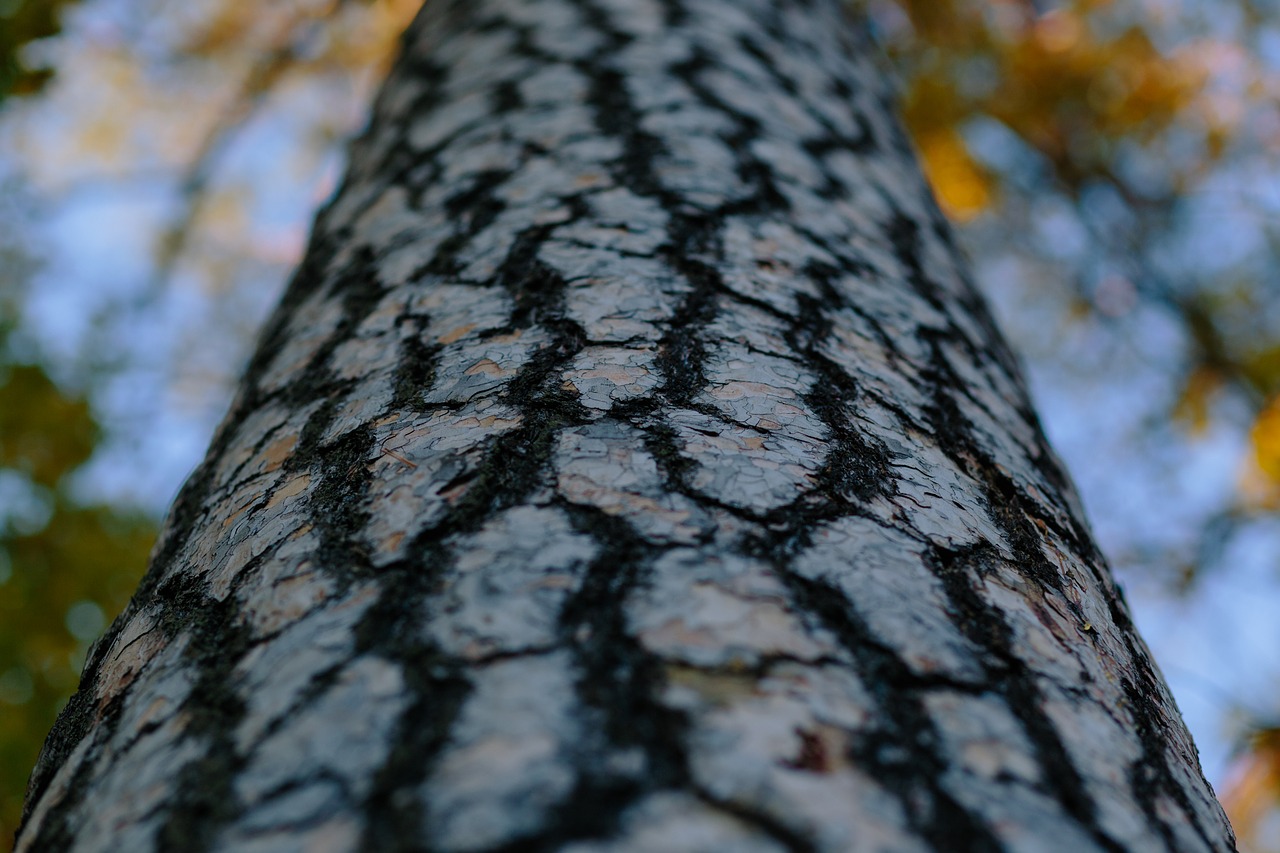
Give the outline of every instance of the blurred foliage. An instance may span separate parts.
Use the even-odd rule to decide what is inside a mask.
[[[1276,793],[1280,788],[1280,726],[1256,730],[1250,738],[1242,760],[1237,763],[1233,779],[1222,797],[1238,836],[1259,853],[1272,853],[1280,848],[1280,826],[1276,819]]]
[[[60,31],[60,18],[63,7],[71,5],[74,0],[0,0],[0,101],[9,94],[29,95],[38,91],[52,74],[52,69],[32,63],[23,50],[32,43],[55,35]]]
[[[26,779],[47,728],[76,685],[87,647],[105,627],[107,615],[120,612],[137,582],[154,535],[154,520],[139,512],[78,501],[67,486],[68,476],[91,456],[99,431],[85,399],[61,390],[39,364],[17,362],[0,340],[0,830],[8,839],[15,829]]]
[[[972,218],[990,205],[997,179],[973,158],[959,132],[965,121],[979,115],[998,120],[1046,158],[1062,186],[1079,187],[1090,178],[1110,175],[1113,149],[1124,139],[1145,142],[1184,116],[1203,86],[1206,75],[1194,55],[1166,57],[1137,23],[1103,32],[1092,25],[1090,12],[1110,4],[1096,0],[1074,0],[1041,15],[1031,3],[980,3],[962,0],[903,0],[912,31],[910,41],[896,45],[901,63],[909,68],[910,84],[903,107],[904,116],[922,151],[929,175],[948,214],[961,222]],[[1213,128],[1212,148],[1219,151],[1226,128]]]
[[[0,498],[26,508],[3,514],[0,543],[0,838],[11,833],[23,777],[55,708],[74,684],[74,666],[103,619],[118,611],[140,567],[152,523],[117,502],[77,500],[73,484],[114,432],[158,430],[145,394],[177,393],[207,421],[218,412],[257,319],[304,245],[306,211],[333,186],[335,147],[355,128],[419,0],[275,0],[257,5],[215,0],[81,0],[0,0],[0,92],[42,93],[8,104],[9,145],[27,179],[53,198],[147,186],[165,200],[151,217],[128,221],[147,236],[151,257],[134,289],[98,311],[79,345],[0,347]],[[1159,358],[1172,380],[1153,434],[1209,435],[1224,429],[1246,445],[1234,493],[1194,533],[1195,544],[1150,550],[1144,542],[1117,559],[1123,565],[1167,566],[1169,581],[1192,593],[1235,529],[1280,511],[1280,304],[1274,274],[1280,199],[1234,197],[1274,170],[1280,91],[1263,36],[1280,39],[1274,8],[1259,0],[853,0],[869,12],[904,81],[904,112],[939,200],[951,218],[1024,260],[1044,301],[1061,306],[1051,324],[1104,331],[1118,351],[1135,344],[1137,324],[1156,315],[1177,331]],[[1280,739],[1254,715],[1242,724],[1241,751],[1225,800],[1245,844],[1260,852],[1280,801]],[[149,309],[178,331],[162,353],[152,341],[135,358],[167,365],[141,382],[128,364],[102,368],[104,346],[126,350]],[[1197,237],[1222,227],[1250,238],[1249,249],[1178,254]],[[65,360],[99,365],[80,396],[49,378]],[[1219,192],[1248,219],[1224,223],[1202,204]],[[66,34],[52,39],[68,9]]]

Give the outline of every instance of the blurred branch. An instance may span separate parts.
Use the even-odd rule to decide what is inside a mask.
[[[158,255],[149,285],[139,298],[144,303],[153,299],[167,286],[193,238],[219,160],[236,135],[256,113],[281,79],[300,62],[298,39],[292,37],[303,22],[319,23],[333,18],[341,9],[358,0],[335,0],[318,15],[300,15],[282,23],[272,41],[275,46],[253,63],[220,119],[214,122],[191,158],[178,183],[181,211],[176,220],[161,237]]]
[[[1150,198],[1139,195],[1111,169],[1098,170],[1094,178],[1102,181],[1119,196],[1140,221],[1140,228],[1124,231],[1113,228],[1102,230],[1089,216],[1078,217],[1094,243],[1105,250],[1115,262],[1128,264],[1127,276],[1148,303],[1162,306],[1185,327],[1194,350],[1190,361],[1197,367],[1210,370],[1243,393],[1255,410],[1266,401],[1265,390],[1254,381],[1250,370],[1234,353],[1202,299],[1198,298],[1194,288],[1172,281],[1159,271],[1149,257],[1151,238],[1138,232],[1168,231],[1167,224],[1151,224],[1150,219],[1155,216],[1165,217],[1175,203],[1172,197]],[[1081,203],[1080,188],[1059,181],[1059,186],[1077,206]]]

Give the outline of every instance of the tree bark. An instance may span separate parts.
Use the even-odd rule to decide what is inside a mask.
[[[32,778],[18,851],[570,850],[585,851],[1226,851],[1235,845],[1169,692],[1136,632],[1066,478],[1043,439],[1017,368],[993,326],[891,113],[891,92],[863,29],[833,0],[461,0],[430,3],[413,26],[340,191],[318,220],[309,250],[203,463],[178,497],[137,597],[91,654],[80,689],[51,734]]]

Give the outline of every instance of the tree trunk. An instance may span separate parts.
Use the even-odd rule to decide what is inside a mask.
[[[1016,366],[990,321],[891,112],[890,89],[865,35],[834,0],[460,0],[430,4],[413,26],[341,191],[319,218],[310,248],[203,463],[180,495],[136,599],[91,654],[80,690],[56,724],[32,777],[19,851],[567,850],[585,851],[1225,851],[1233,835],[1199,769],[1195,749],[1084,523],[1073,490],[1044,441]]]

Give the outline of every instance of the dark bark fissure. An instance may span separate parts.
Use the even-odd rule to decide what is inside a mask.
[[[1124,850],[1098,825],[1096,804],[1086,790],[1083,778],[1068,754],[1053,724],[1040,709],[1043,698],[1034,678],[1014,655],[1011,629],[992,608],[985,604],[973,588],[972,578],[982,576],[984,559],[1000,559],[985,548],[970,554],[957,554],[939,550],[933,555],[937,565],[937,575],[944,583],[949,599],[959,616],[958,623],[972,640],[990,653],[984,664],[988,688],[999,693],[1019,720],[1037,752],[1050,794],[1061,802],[1103,849],[1116,853]]]
[[[558,429],[583,420],[575,401],[549,387],[549,380],[582,345],[581,331],[563,320],[560,302],[565,284],[562,279],[533,260],[545,228],[517,239],[497,279],[512,293],[518,307],[512,324],[519,329],[535,319],[556,332],[552,343],[540,351],[508,386],[508,399],[526,417],[523,427],[491,442],[477,473],[469,478],[467,492],[443,521],[418,535],[406,562],[383,569],[378,578],[383,591],[379,605],[362,621],[359,648],[389,656],[404,668],[414,702],[402,717],[396,748],[377,775],[373,793],[364,806],[369,819],[362,845],[365,850],[424,850],[419,838],[424,819],[421,803],[407,794],[425,781],[469,690],[464,663],[443,656],[421,637],[421,623],[451,558],[443,543],[446,537],[476,530],[499,510],[519,503],[541,482]]]
[[[451,726],[470,690],[463,666],[421,639],[419,626],[431,595],[437,590],[447,556],[442,549],[426,547],[408,565],[387,571],[382,578],[382,596],[358,627],[357,647],[361,652],[379,654],[401,665],[412,701],[401,718],[388,761],[378,770],[363,808],[368,817],[360,848],[367,851],[411,851],[423,849],[419,840],[423,823],[423,810],[419,801],[409,794],[430,774],[434,760],[447,742]]]
[[[185,737],[205,741],[208,746],[203,757],[185,766],[174,783],[174,795],[156,841],[159,850],[175,853],[198,853],[207,849],[219,828],[238,814],[233,781],[245,762],[234,750],[231,733],[244,714],[244,700],[235,694],[231,672],[249,646],[249,638],[239,625],[232,601],[218,602],[193,595],[174,584],[165,585],[174,591],[168,595],[162,586],[161,595],[169,598],[169,612],[186,616],[184,630],[191,632],[193,642],[187,658],[200,672],[189,702],[192,718]],[[198,612],[195,628],[192,632],[191,615]]]
[[[915,679],[894,651],[884,647],[854,614],[852,605],[841,591],[830,584],[803,578],[780,567],[780,572],[792,588],[799,606],[816,615],[841,639],[843,646],[854,655],[860,672],[873,687],[879,707],[889,724],[851,743],[849,758],[866,769],[900,799],[912,829],[938,849],[990,853],[1004,848],[995,835],[939,784],[947,765],[939,753],[940,740],[912,684]]]
[[[543,840],[549,850],[571,839],[609,836],[617,831],[619,815],[644,792],[687,785],[689,777],[683,746],[683,720],[653,699],[663,680],[659,663],[642,649],[628,631],[622,604],[642,579],[655,550],[624,523],[595,509],[570,505],[568,509],[577,529],[606,544],[604,550],[588,568],[580,587],[566,600],[559,618],[562,642],[572,649],[579,669],[577,688],[585,706],[601,717],[601,734],[605,742],[578,759],[578,783]],[[603,759],[608,751],[640,750],[644,758],[644,776],[637,778],[609,772]]]

